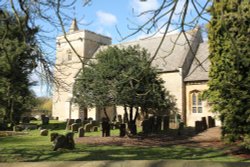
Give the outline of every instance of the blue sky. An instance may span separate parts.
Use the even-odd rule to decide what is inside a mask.
[[[63,11],[72,18],[76,18],[78,22],[79,29],[85,29],[101,34],[111,37],[113,43],[117,43],[121,42],[121,38],[119,34],[116,29],[116,26],[123,37],[125,37],[130,34],[134,32],[134,30],[130,30],[128,27],[132,28],[136,25],[142,25],[147,19],[150,15],[144,15],[141,17],[136,17],[136,15],[144,11],[157,9],[161,5],[162,0],[149,0],[145,1],[135,0],[93,0],[88,6],[83,6],[84,0],[77,0],[77,1],[73,10]],[[46,84],[40,84],[32,88],[38,96],[48,96],[49,94],[47,90]],[[57,35],[62,34],[62,31],[50,31],[49,36],[53,38],[50,42],[53,47],[55,46],[55,39]],[[126,40],[132,40],[137,39],[141,37],[145,37],[145,33],[138,33]],[[55,48],[50,48],[43,46],[50,54],[53,60],[55,56]],[[181,11],[185,0],[179,0],[179,3],[177,7],[177,13]],[[194,17],[193,7],[190,5],[188,13],[190,20]],[[45,27],[49,30],[50,28],[48,24],[43,22],[38,22],[39,25]],[[71,20],[67,20],[65,27],[68,31]],[[167,18],[164,18],[158,23],[162,25]],[[199,3],[204,4],[207,0],[199,0]],[[39,80],[35,75],[31,78]],[[173,18],[178,22],[177,15]],[[198,24],[203,24],[204,22],[203,20]],[[169,28],[174,29],[173,25]]]

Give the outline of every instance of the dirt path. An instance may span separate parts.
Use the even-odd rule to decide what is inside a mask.
[[[148,137],[139,136],[132,138],[127,137],[123,137],[123,138],[115,136],[116,137],[88,137],[78,138],[76,139],[76,143],[80,143],[92,145],[107,145],[128,146],[140,146],[145,147],[160,146],[177,145],[175,144],[182,145],[205,147],[222,147],[223,144],[220,140],[220,128],[218,127],[214,127],[216,128],[211,128],[201,133],[196,135],[192,132],[184,132],[179,136],[175,134],[168,134],[170,133],[156,135],[146,136]]]

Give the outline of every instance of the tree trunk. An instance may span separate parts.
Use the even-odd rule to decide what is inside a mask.
[[[125,114],[124,112],[124,117],[123,120],[124,118],[124,123],[128,123],[128,115],[127,108],[128,107],[124,106],[124,110]]]
[[[106,107],[103,108],[104,112],[105,115],[108,120],[109,123],[110,121],[110,119],[106,111]]]

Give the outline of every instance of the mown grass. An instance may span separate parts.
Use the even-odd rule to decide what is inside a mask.
[[[189,147],[179,146],[153,147],[110,146],[93,146],[81,144],[76,144],[76,149],[72,150],[66,150],[52,151],[52,145],[50,141],[49,136],[40,136],[39,130],[31,130],[27,135],[2,137],[0,139],[0,162],[11,162],[30,161],[28,162],[37,161],[79,161],[102,160],[161,160],[172,159],[193,160],[216,161],[225,161],[229,162],[242,161],[248,161],[234,156],[228,156],[225,152],[227,148],[223,149],[207,148]],[[86,136],[101,136],[101,132],[96,132],[86,133]],[[63,129],[51,130],[50,132],[54,131],[62,133],[66,133],[63,126]],[[110,135],[118,135],[118,130],[112,130]]]

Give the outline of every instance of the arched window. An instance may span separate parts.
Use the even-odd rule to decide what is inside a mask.
[[[191,107],[192,113],[200,113],[204,112],[201,110],[203,110],[202,105],[202,100],[200,96],[200,92],[198,91],[192,91],[191,94]]]

